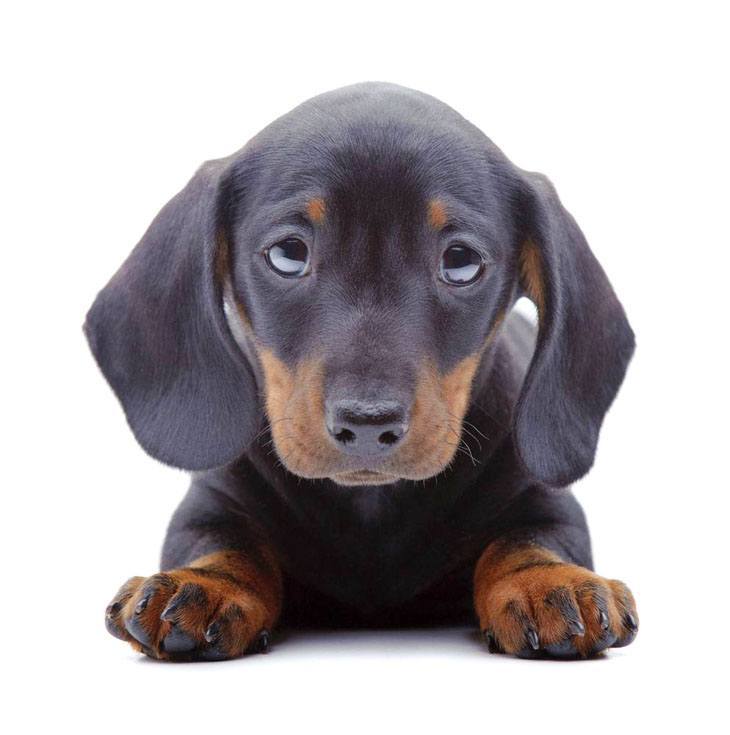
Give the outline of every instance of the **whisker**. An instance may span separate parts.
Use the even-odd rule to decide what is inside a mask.
[[[265,426],[256,435],[251,442],[257,441],[267,431],[271,429],[273,425],[278,423],[282,421],[291,421],[294,419],[290,417],[282,417],[272,422],[267,422]]]
[[[487,441],[489,441],[489,437],[479,430],[479,428],[474,424],[465,419],[466,418],[461,419],[450,411],[446,411],[449,415],[463,426],[467,426],[474,430],[478,434]],[[483,409],[479,409],[485,413],[487,413]],[[489,418],[493,418],[492,417],[487,414]]]
[[[474,466],[482,463],[474,457],[472,452],[468,445],[462,440],[462,441],[456,444],[446,441],[444,443],[450,446],[455,447],[457,452],[461,453],[470,458]]]
[[[488,441],[490,439],[484,433],[480,431],[476,425],[464,419],[463,418],[462,423],[475,431],[479,435],[484,439]]]
[[[477,464],[481,464],[474,456],[472,452],[471,448],[466,441],[462,439],[463,440],[461,440],[471,460],[472,460],[473,466],[476,466]]]
[[[479,448],[480,452],[484,450],[478,438],[462,425],[461,427],[461,431],[469,436],[475,440]],[[452,431],[458,436],[462,435],[449,424],[447,424],[448,428]]]

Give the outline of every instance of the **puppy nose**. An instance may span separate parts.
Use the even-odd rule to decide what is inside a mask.
[[[338,400],[331,405],[327,413],[327,429],[341,451],[354,456],[371,457],[382,457],[392,452],[400,443],[408,429],[407,414],[403,405],[395,401],[379,401],[373,402],[353,400]]]

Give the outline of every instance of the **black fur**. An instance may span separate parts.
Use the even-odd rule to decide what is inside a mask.
[[[591,567],[589,536],[581,509],[565,486],[585,474],[592,464],[602,419],[616,394],[633,351],[633,335],[616,296],[578,228],[545,178],[518,169],[476,128],[432,97],[391,85],[364,84],[316,97],[272,124],[232,157],[207,163],[161,212],[133,253],[94,302],[85,326],[96,360],[118,396],[138,441],[152,456],[178,467],[200,471],[171,523],[162,558],[162,569],[183,565],[210,551],[235,548],[254,555],[261,542],[273,547],[283,562],[287,618],[324,624],[426,622],[471,616],[471,577],[476,559],[489,542],[507,536],[539,542],[572,562]],[[444,472],[423,482],[403,481],[386,486],[344,487],[328,479],[299,479],[285,470],[272,450],[261,401],[262,377],[251,345],[225,318],[219,264],[228,264],[233,294],[253,324],[256,339],[289,366],[314,354],[324,359],[326,400],[362,392],[412,397],[418,364],[428,358],[444,373],[479,349],[503,313],[509,316],[481,359],[463,435],[467,447]],[[536,343],[528,324],[509,309],[524,292],[519,277],[520,250],[528,238],[539,247],[546,305]],[[434,278],[441,252],[451,237],[467,242],[489,262],[487,275],[473,286],[450,290]],[[266,267],[261,249],[292,233],[314,244],[316,276],[298,281],[279,278]],[[435,196],[448,204],[450,226],[435,233],[423,216],[427,202]],[[326,222],[316,232],[301,213],[306,200],[321,195],[327,202]]]

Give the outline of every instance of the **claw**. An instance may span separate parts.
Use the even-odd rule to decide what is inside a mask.
[[[627,612],[624,619],[626,625],[630,630],[634,631],[638,631],[638,623],[636,619],[631,612]]]
[[[526,633],[527,640],[531,648],[536,651],[539,650],[540,646],[539,638],[537,633],[533,628],[529,628]]]
[[[217,638],[220,634],[220,625],[217,621],[213,621],[208,627],[205,632],[204,637],[208,643],[213,643]]]
[[[160,620],[167,621],[169,622],[173,620],[177,611],[179,607],[179,603],[171,601],[163,610],[160,615]]]
[[[134,614],[140,614],[146,609],[151,593],[140,599],[135,607]]]
[[[106,615],[110,617],[116,615],[120,611],[121,607],[121,603],[117,601],[109,605],[106,610]]]
[[[270,646],[270,635],[268,629],[262,629],[259,634],[257,640],[255,644],[255,651],[259,653],[268,653]]]
[[[571,635],[583,636],[585,633],[585,627],[581,621],[577,620],[571,620],[568,625],[568,629]]]
[[[494,635],[492,631],[488,630],[483,630],[483,636],[484,640],[490,653],[499,653],[500,649],[498,645]]]
[[[607,630],[609,627],[609,620],[607,615],[605,611],[601,610],[599,612],[599,622],[600,626],[603,630]]]

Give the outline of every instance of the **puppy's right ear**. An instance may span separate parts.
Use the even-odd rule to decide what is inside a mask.
[[[257,393],[251,368],[233,341],[224,317],[221,266],[227,258],[225,208],[229,159],[205,163],[184,189],[163,208],[133,252],[96,299],[86,318],[85,332],[97,362],[120,401],[137,440],[149,454],[168,464],[191,471],[223,466],[237,458],[256,434],[258,419]]]

